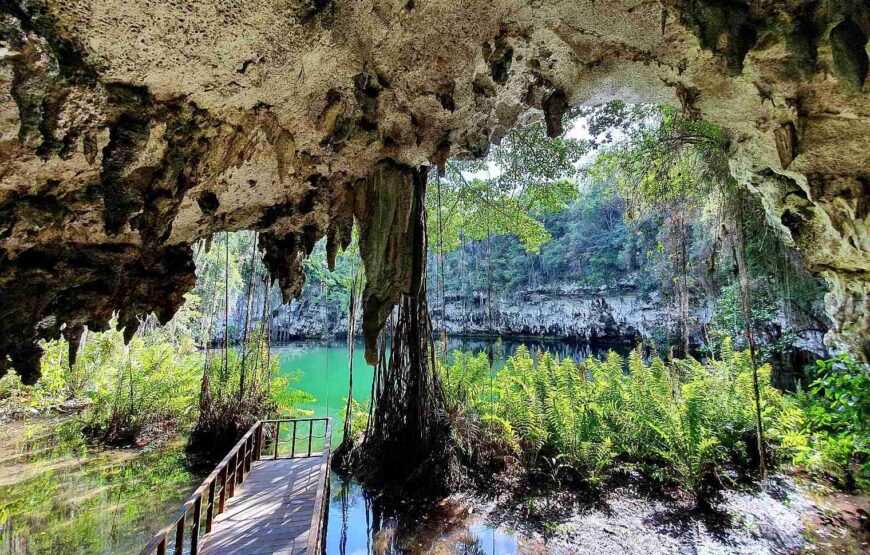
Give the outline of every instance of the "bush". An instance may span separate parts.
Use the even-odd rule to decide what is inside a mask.
[[[19,375],[13,370],[9,370],[4,376],[0,377],[0,400],[13,399],[23,396],[26,390],[26,386],[23,385]]]
[[[579,364],[544,353],[537,361],[523,347],[491,378],[485,354],[452,353],[453,364],[439,366],[450,400],[476,414],[480,422],[498,424],[499,443],[506,453],[516,448],[527,470],[570,468],[594,485],[604,480],[617,461],[640,464],[652,477],[674,483],[694,494],[699,503],[706,503],[721,485],[719,475],[724,464],[745,472],[754,470],[758,463],[752,364],[748,352],[732,351],[729,338],[725,337],[718,357],[702,363],[692,358],[665,362],[657,358],[647,362],[635,351],[626,360],[612,352],[603,359],[590,358]],[[808,444],[821,442],[808,436],[804,426],[808,419],[799,400],[786,396],[770,385],[771,369],[768,364],[757,369],[763,422],[768,453],[773,461],[787,461],[806,452]],[[827,463],[839,469],[847,465],[841,440],[829,446]],[[860,417],[851,414],[841,416],[856,426]],[[853,375],[848,384],[859,383]],[[841,393],[837,402],[845,402]]]
[[[814,374],[816,379],[810,383],[808,391],[799,391],[796,400],[802,411],[800,418],[793,416],[789,426],[794,462],[805,469],[812,475],[829,479],[840,487],[870,489],[870,371],[867,364],[862,364],[847,356],[841,356],[818,362]]]
[[[360,401],[354,398],[350,398],[351,405],[350,410],[350,416],[351,420],[349,429],[351,438],[357,438],[361,436],[367,427],[369,414],[367,401]],[[348,397],[344,397],[344,408],[341,412],[340,417],[340,426],[343,431],[347,410]]]

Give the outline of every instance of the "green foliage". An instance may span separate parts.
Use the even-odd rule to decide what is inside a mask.
[[[356,438],[360,436],[367,427],[369,414],[368,409],[368,400],[360,401],[354,398],[349,398],[352,404],[351,408],[350,436]],[[340,412],[341,424],[342,430],[344,426],[344,420],[347,413],[347,406],[348,398],[344,397],[344,409]]]
[[[112,328],[104,333],[85,333],[75,364],[70,366],[66,341],[45,342],[46,355],[41,359],[42,377],[33,387],[23,386],[15,372],[7,373],[0,381],[0,402],[43,410],[67,403],[84,407],[82,420],[89,434],[114,443],[132,443],[142,445],[180,429],[188,429],[203,416],[203,410],[219,420],[233,411],[233,418],[225,419],[242,425],[267,414],[290,417],[309,415],[296,407],[314,400],[310,395],[292,387],[295,376],[277,376],[278,358],[269,356],[261,327],[251,336],[246,357],[236,348],[228,351],[229,368],[222,366],[222,352],[203,352],[196,347],[189,330],[175,321],[163,328],[148,320],[128,344],[124,345],[122,333]],[[239,398],[242,367],[246,374],[246,388],[241,404]],[[193,311],[195,305],[190,304],[178,314],[183,319]],[[207,403],[203,403],[203,385],[207,385]],[[209,378],[203,383],[203,373],[207,368]]]
[[[704,502],[714,491],[720,468],[727,463],[745,469],[754,467],[755,427],[752,365],[748,352],[732,350],[729,339],[723,339],[719,357],[702,363],[692,358],[663,361],[657,358],[647,362],[635,351],[626,360],[612,352],[602,360],[591,358],[579,364],[569,359],[558,360],[547,352],[536,359],[522,346],[494,376],[489,374],[486,355],[453,352],[452,363],[439,365],[450,401],[476,413],[483,422],[497,422],[503,445],[515,446],[528,469],[569,468],[594,484],[602,481],[617,461],[633,462],[647,469],[652,476],[681,485]],[[799,402],[771,386],[769,364],[758,369],[765,434],[779,461],[789,461],[809,440],[801,426],[806,419]],[[839,395],[838,399],[851,401],[852,397]]]
[[[107,332],[108,336],[97,338],[93,343],[99,346],[96,357],[84,356],[84,364],[96,379],[90,396],[93,403],[86,413],[85,418],[92,432],[105,437],[111,442],[139,441],[142,434],[164,431],[191,424],[197,402],[202,366],[202,355],[195,350],[191,341],[179,344],[156,332],[135,336],[125,348],[119,332]],[[85,349],[85,355],[91,354]]]
[[[777,291],[772,288],[759,285],[753,289],[750,324],[759,346],[759,361],[764,362],[771,362],[789,348],[795,339],[794,333],[783,332],[778,321],[782,315],[782,303]],[[738,348],[749,348],[745,333],[745,319],[741,304],[739,284],[733,283],[723,287],[713,306],[713,311],[709,326],[709,337],[711,345],[706,346],[706,352],[714,352],[720,348],[722,341],[726,338]]]
[[[321,305],[326,304],[330,313],[334,314],[343,312],[348,305],[351,285],[355,274],[360,266],[358,239],[355,227],[349,247],[337,254],[334,271],[330,271],[328,265],[325,241],[321,240],[315,246],[310,256],[305,260],[304,267],[306,278],[306,284],[303,296],[311,299]]]
[[[16,399],[24,395],[26,390],[19,375],[13,369],[0,378],[0,400]]]
[[[190,436],[189,446],[192,450],[220,459],[258,419],[272,417],[285,417],[308,416],[311,412],[295,408],[297,404],[315,402],[310,394],[291,388],[290,383],[299,377],[295,375],[278,376],[279,358],[271,356],[266,338],[264,326],[258,325],[248,337],[248,342],[233,349],[221,350],[208,353],[205,367],[206,373],[199,385],[199,414]]]
[[[194,340],[201,345],[208,341],[214,332],[215,318],[219,311],[223,311],[225,303],[225,289],[229,288],[231,302],[235,292],[240,291],[245,281],[245,277],[250,271],[250,250],[255,237],[255,233],[218,233],[208,240],[199,244],[195,254],[197,280],[193,290],[186,298],[185,309],[190,300],[198,301],[201,306],[201,313],[193,314],[189,312],[181,317],[177,316],[172,320],[184,322]]]
[[[804,467],[811,474],[831,479],[840,486],[870,490],[870,370],[866,364],[860,363],[847,356],[842,356],[818,362],[815,372],[817,377],[809,386],[809,391],[799,393],[798,399],[804,413],[790,422],[795,463]]]
[[[704,201],[722,180],[727,180],[727,161],[725,157],[727,139],[722,129],[711,123],[686,117],[672,107],[663,105],[653,106],[638,105],[631,109],[631,118],[635,123],[627,129],[628,138],[601,152],[591,169],[591,174],[600,179],[613,181],[617,193],[628,202],[628,215],[633,218],[648,211],[679,205],[697,206]]]
[[[482,240],[491,236],[514,235],[528,252],[536,252],[551,238],[540,218],[564,209],[577,194],[575,166],[586,147],[578,141],[566,138],[548,138],[542,123],[536,123],[514,131],[507,135],[500,145],[493,146],[486,159],[473,162],[449,162],[446,166],[446,175],[430,185],[427,191],[428,231],[433,249],[442,244],[445,251],[454,250],[469,240]]]
[[[45,354],[41,361],[41,378],[33,387],[22,386],[13,371],[3,378],[4,390],[0,397],[13,397],[17,403],[40,411],[67,404],[85,408],[81,418],[91,433],[112,441],[129,442],[146,431],[169,430],[192,422],[202,369],[202,354],[197,351],[189,336],[170,333],[169,328],[161,328],[146,323],[144,332],[135,335],[128,346],[124,345],[122,332],[112,329],[101,333],[85,332],[74,366],[69,364],[68,345],[65,341],[44,342]]]
[[[301,379],[300,373],[298,371],[272,378],[269,390],[271,395],[271,399],[274,404],[277,415],[282,418],[292,418],[309,417],[314,415],[313,411],[298,408],[300,405],[309,404],[316,402],[316,398],[306,391],[292,387],[293,383],[297,382]],[[273,371],[277,369],[278,365],[277,360],[273,364]]]

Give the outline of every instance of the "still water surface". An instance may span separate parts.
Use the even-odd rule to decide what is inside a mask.
[[[274,347],[280,358],[281,373],[297,376],[291,386],[309,392],[316,398],[316,402],[301,406],[313,412],[315,417],[334,417],[334,428],[340,432],[340,423],[345,400],[347,396],[349,359],[345,342],[334,341],[330,342],[294,342]],[[558,341],[532,340],[525,341],[512,340],[499,342],[494,363],[494,370],[502,368],[507,357],[512,356],[522,344],[531,351],[549,352],[562,358],[570,357],[579,362],[590,356],[604,356],[611,349],[623,355],[628,353],[632,346],[624,344],[583,344]],[[368,401],[374,369],[365,362],[363,345],[359,341],[355,346],[353,359],[354,383],[354,398],[359,401]],[[475,352],[484,351],[487,346],[486,340],[468,339],[448,339],[448,353],[458,349]]]
[[[202,480],[209,469],[191,470],[186,466],[183,436],[164,445],[140,450],[108,449],[87,443],[74,417],[2,424],[0,430],[0,555],[51,554],[114,554],[137,553]],[[504,554],[533,551],[521,536],[468,514],[468,507],[450,503],[434,507],[428,514],[381,506],[357,484],[333,475],[327,538],[327,553],[341,555],[375,553],[451,553]],[[277,347],[282,373],[294,373],[298,379],[291,386],[311,392],[317,400],[305,407],[318,416],[333,416],[336,431],[340,435],[340,415],[347,392],[348,360],[345,342],[325,343],[294,343]],[[524,343],[531,349],[545,350],[580,360],[591,354],[603,354],[608,348],[539,341]],[[365,364],[361,344],[354,356],[354,397],[362,402],[369,397],[373,369]],[[449,349],[481,350],[487,348],[484,341],[450,340]],[[502,367],[504,358],[514,353],[521,342],[505,342],[495,366]]]
[[[137,553],[203,479],[198,474],[187,469],[184,463],[182,437],[155,449],[130,450],[95,447],[85,442],[79,422],[69,418],[7,423],[0,427],[0,555],[44,554],[110,554]]]

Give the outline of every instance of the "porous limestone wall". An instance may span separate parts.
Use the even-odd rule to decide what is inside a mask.
[[[14,365],[29,382],[37,378],[38,339],[66,335],[74,349],[83,326],[103,330],[114,310],[130,335],[140,314],[154,310],[164,322],[173,314],[194,282],[190,243],[219,230],[258,229],[268,265],[288,298],[299,293],[303,278],[300,265],[318,239],[327,235],[332,252],[349,239],[355,213],[363,227],[385,216],[374,207],[353,206],[363,197],[353,191],[385,159],[398,168],[442,163],[449,156],[479,156],[518,122],[543,115],[551,133],[561,132],[561,116],[569,106],[621,99],[631,102],[670,102],[731,130],[734,176],[761,197],[771,221],[803,252],[809,269],[833,282],[828,304],[835,326],[831,338],[867,354],[870,184],[870,96],[867,82],[870,9],[864,0],[746,0],[53,0],[24,0],[0,6],[0,367]]]

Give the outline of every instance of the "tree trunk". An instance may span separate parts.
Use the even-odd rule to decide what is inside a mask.
[[[739,190],[736,193],[734,216],[734,225],[736,236],[733,241],[733,251],[737,269],[740,288],[741,304],[744,322],[744,332],[748,342],[753,373],[753,388],[756,418],[756,431],[759,455],[759,467],[762,476],[766,476],[767,472],[763,426],[761,414],[760,393],[755,341],[751,323],[752,311],[751,292],[745,250],[746,237],[745,230],[743,199],[743,192]]]
[[[254,277],[256,273],[256,261],[257,243],[256,239],[257,233],[256,230],[252,238],[250,266],[250,273],[247,282],[247,290],[246,307],[241,348],[242,352],[240,368],[239,403],[243,402],[245,390],[246,372],[246,366],[248,350],[248,339],[253,296],[253,287]]]

